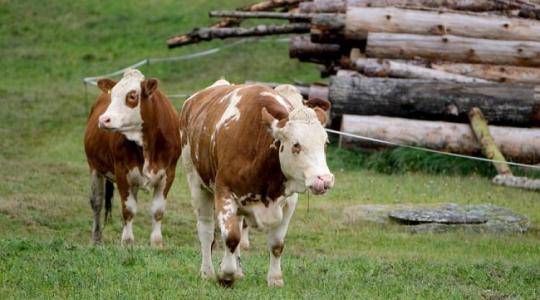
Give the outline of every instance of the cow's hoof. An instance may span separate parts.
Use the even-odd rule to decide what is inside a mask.
[[[236,276],[235,274],[220,274],[218,277],[218,282],[224,287],[228,288],[232,288],[234,284]]]
[[[94,245],[96,245],[101,244],[102,240],[102,235],[101,231],[93,231],[92,234],[92,240]]]
[[[130,238],[123,238],[121,241],[121,246],[125,247],[126,246],[133,245],[134,243],[134,238],[132,237],[128,237]]]
[[[278,277],[272,277],[268,278],[268,286],[271,287],[282,287],[284,284],[283,278],[280,276]]]
[[[244,278],[245,276],[243,271],[240,267],[235,273],[234,276],[235,280],[239,280]]]
[[[205,280],[214,280],[216,279],[215,272],[212,270],[202,270],[200,271],[201,277]]]
[[[249,242],[241,241],[239,247],[240,245],[240,249],[243,251],[248,251],[250,247],[250,246]]]
[[[163,240],[161,236],[152,236],[151,239],[151,246],[154,248],[158,249],[162,249],[163,247]]]

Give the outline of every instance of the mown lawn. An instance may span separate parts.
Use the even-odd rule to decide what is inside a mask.
[[[540,198],[538,193],[493,186],[483,169],[466,169],[465,175],[445,171],[464,163],[454,160],[409,166],[416,157],[389,166],[395,173],[379,172],[367,167],[381,162],[366,162],[365,156],[331,148],[329,162],[337,177],[336,187],[327,195],[316,198],[303,196],[290,228],[283,263],[286,287],[272,290],[266,287],[267,256],[264,233],[252,233],[252,249],[242,255],[247,277],[230,290],[198,278],[200,260],[194,218],[190,207],[186,182],[181,168],[170,196],[163,228],[166,247],[159,251],[149,248],[150,219],[148,195],[142,194],[139,213],[135,220],[136,245],[131,248],[119,248],[121,221],[117,201],[113,209],[113,221],[105,229],[103,246],[95,247],[90,244],[91,210],[88,203],[89,181],[82,144],[86,113],[98,90],[90,85],[86,98],[81,78],[109,72],[149,57],[180,55],[221,45],[220,41],[173,50],[166,49],[164,42],[167,37],[212,22],[206,18],[206,11],[213,8],[233,8],[251,1],[181,1],[175,0],[143,1],[0,1],[0,129],[0,299],[55,298],[246,298],[323,298],[328,299],[457,298],[540,298]],[[508,207],[529,217],[532,228],[524,235],[482,235],[459,232],[437,235],[412,235],[400,227],[344,222],[343,210],[355,204],[394,203],[490,203]],[[288,82],[319,80],[316,68],[289,60],[286,43],[261,41],[226,49],[215,55],[188,61],[151,65],[142,69],[147,75],[161,78],[161,88],[168,94],[189,93],[211,83],[222,76],[234,82],[248,80]],[[215,260],[216,266],[221,255],[218,251]],[[382,164],[389,158],[381,155]]]

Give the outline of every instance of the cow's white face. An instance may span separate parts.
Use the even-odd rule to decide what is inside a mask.
[[[135,69],[131,69],[125,72],[122,79],[111,87],[111,82],[106,80],[100,80],[97,85],[104,91],[108,90],[111,96],[111,102],[107,109],[99,118],[99,127],[103,129],[119,132],[125,135],[127,139],[137,142],[140,145],[142,145],[142,130],[143,120],[141,114],[141,110],[142,88],[144,80],[144,75],[139,71]]]
[[[333,186],[334,182],[334,177],[327,166],[326,159],[326,145],[328,141],[328,136],[321,123],[325,123],[325,114],[323,110],[319,108],[314,109],[303,106],[297,108],[290,112],[288,118],[283,120],[269,119],[273,117],[263,109],[264,118],[271,121],[270,127],[273,137],[279,141],[279,156],[281,168],[288,181],[287,185],[291,192],[304,192],[309,189],[316,194],[323,194]]]

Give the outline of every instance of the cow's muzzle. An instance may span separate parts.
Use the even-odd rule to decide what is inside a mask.
[[[320,175],[315,178],[309,188],[314,194],[318,195],[326,193],[329,189],[333,187],[334,183],[334,176],[331,174],[327,174],[323,175]]]

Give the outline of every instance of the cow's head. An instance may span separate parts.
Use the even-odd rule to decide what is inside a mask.
[[[319,99],[308,100],[305,106],[302,102],[302,97],[294,87],[286,85],[275,88],[279,94],[293,104],[293,109],[289,112],[283,105],[269,105],[262,109],[262,120],[269,128],[273,137],[279,141],[279,155],[281,170],[287,178],[289,192],[304,192],[309,189],[316,194],[323,194],[334,185],[334,177],[327,166],[325,154],[328,136],[323,126],[327,120],[327,112],[330,108],[330,104],[327,100]]]
[[[111,97],[111,101],[107,109],[99,118],[99,127],[103,129],[119,132],[125,135],[128,139],[136,142],[142,146],[142,128],[143,120],[141,114],[141,102],[147,100],[153,92],[157,89],[158,83],[156,79],[151,79],[145,80],[143,75],[139,70],[131,69],[125,72],[122,79],[117,83],[109,79],[102,79],[98,81],[98,86],[104,93],[109,93]]]

